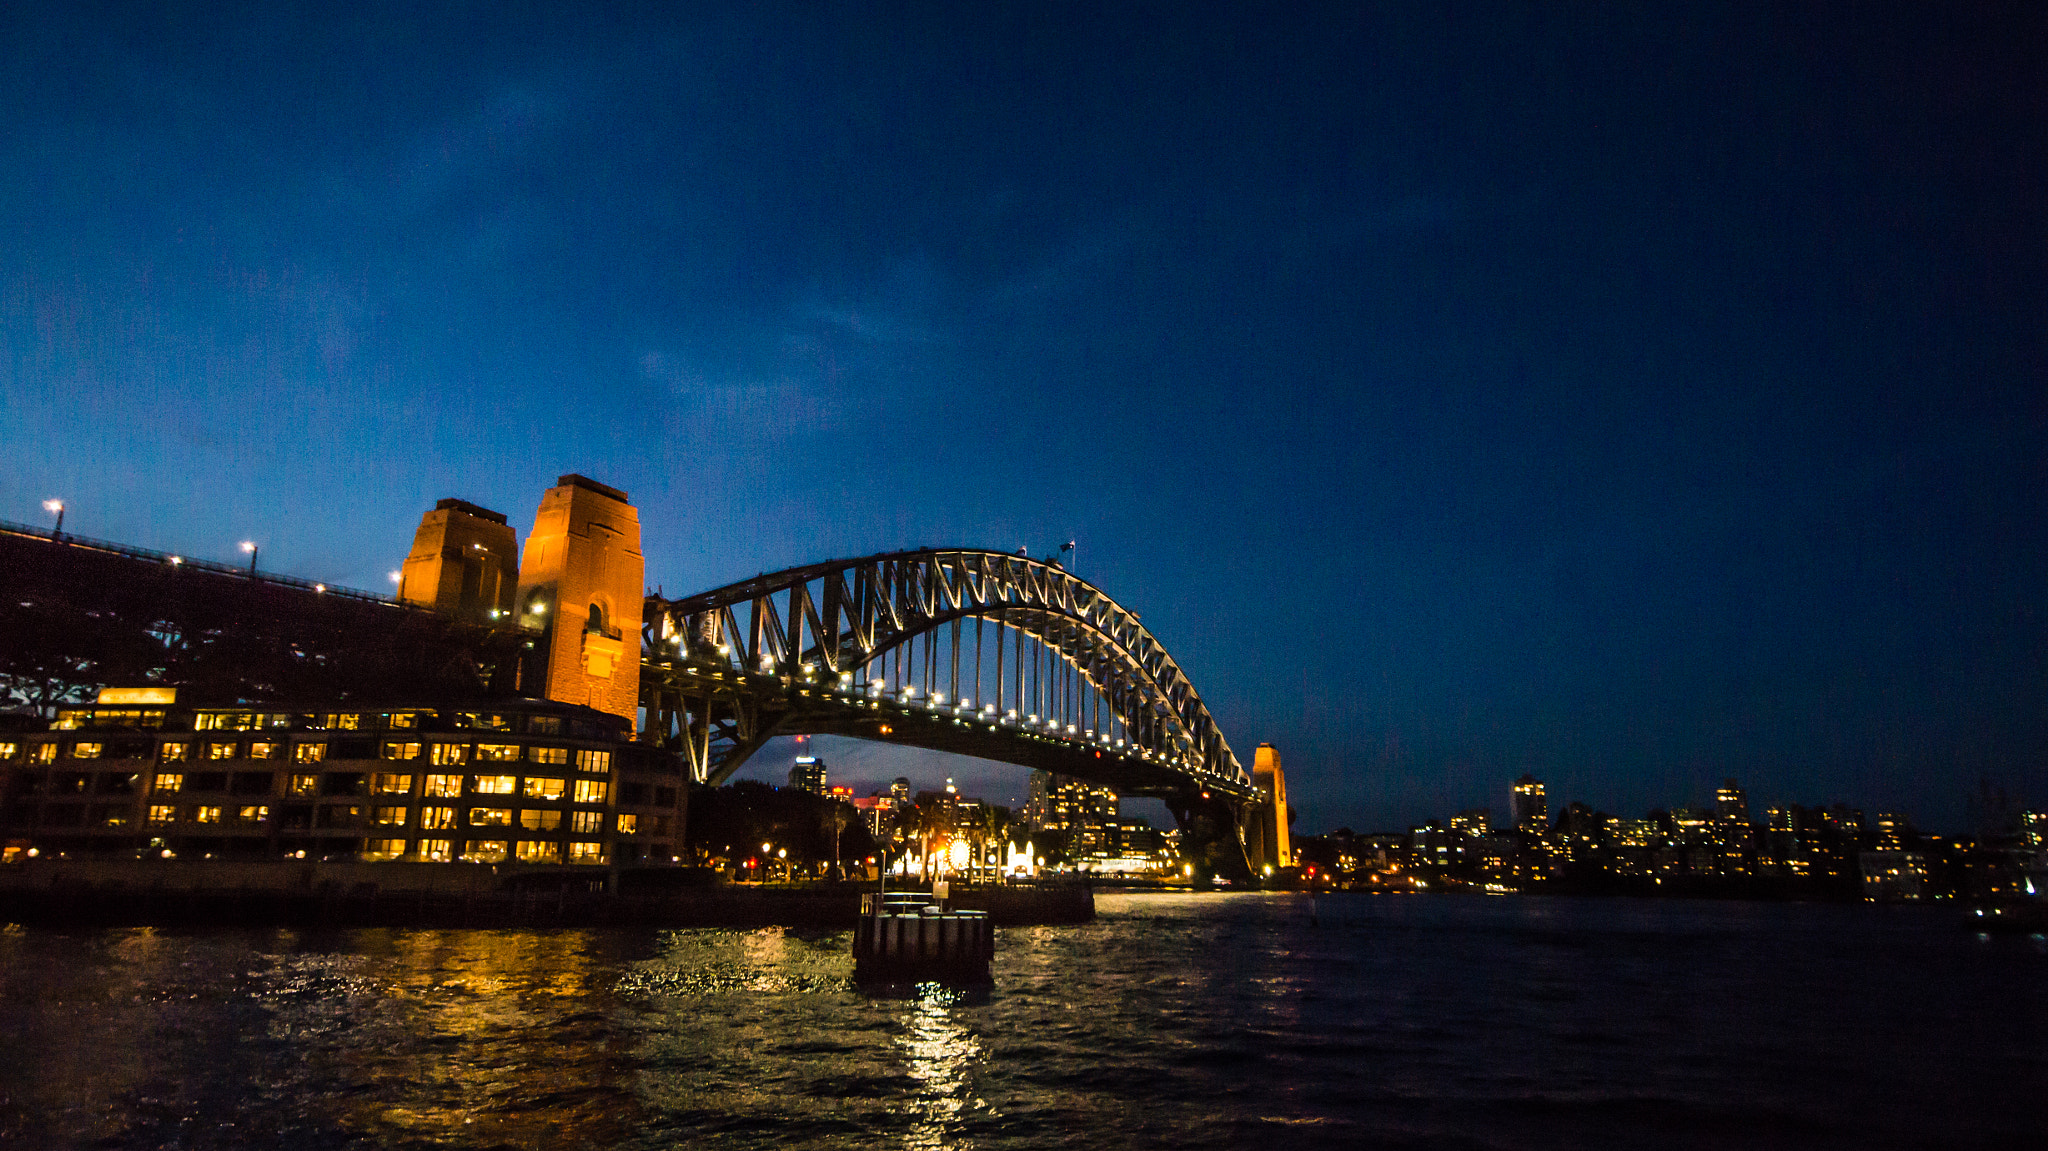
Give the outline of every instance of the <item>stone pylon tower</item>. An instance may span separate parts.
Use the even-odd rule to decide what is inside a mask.
[[[1253,773],[1254,784],[1260,792],[1263,800],[1255,825],[1259,836],[1255,849],[1262,858],[1254,858],[1254,865],[1269,864],[1279,870],[1293,866],[1289,828],[1289,814],[1284,776],[1279,754],[1271,744],[1261,743],[1256,749]]]
[[[529,681],[525,690],[553,700],[583,705],[625,717],[637,726],[641,628],[644,598],[644,566],[637,513],[624,492],[579,475],[560,476],[557,486],[544,494],[519,567],[518,611],[521,626],[540,634],[538,643],[544,655],[538,682]]]
[[[443,499],[424,515],[402,569],[398,598],[472,622],[489,623],[512,615],[518,583],[518,543],[505,515],[456,499]]]

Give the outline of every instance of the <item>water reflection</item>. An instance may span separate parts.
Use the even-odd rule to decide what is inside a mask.
[[[956,1010],[967,1002],[967,993],[938,984],[918,984],[906,1021],[908,1031],[896,1040],[909,1058],[908,1071],[914,1085],[915,1118],[904,1144],[915,1151],[945,1147],[971,1147],[973,1142],[956,1138],[973,1097],[973,1069],[985,1056],[981,1041],[955,1018]]]

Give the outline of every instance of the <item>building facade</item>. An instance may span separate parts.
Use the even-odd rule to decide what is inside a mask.
[[[676,863],[684,827],[688,777],[679,756],[633,743],[622,719],[594,709],[530,700],[455,705],[411,703],[374,708],[355,703],[319,707],[179,705],[170,689],[107,690],[96,705],[63,710],[46,729],[0,733],[0,831],[7,857],[291,859],[554,865]]]

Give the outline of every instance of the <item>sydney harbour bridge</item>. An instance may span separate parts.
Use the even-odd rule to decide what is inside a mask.
[[[679,753],[698,784],[721,784],[776,735],[830,734],[931,749],[1049,771],[1163,801],[1217,870],[1239,872],[1265,853],[1272,822],[1286,820],[1237,757],[1184,671],[1135,614],[1054,561],[979,549],[919,549],[802,566],[677,599],[640,592],[635,520],[631,571],[614,575],[642,601],[609,609],[615,618],[639,608],[637,687],[616,710],[634,716],[644,740]],[[40,674],[56,689],[147,679],[244,699],[406,694],[549,695],[573,637],[588,675],[593,653],[632,642],[573,572],[542,586],[512,567],[520,591],[477,594],[478,568],[470,563],[466,598],[392,598],[14,525],[0,525],[0,622],[17,637],[0,656],[17,696]],[[453,558],[487,556],[487,545],[439,528],[431,551]],[[456,500],[444,519],[472,512],[504,519]]]

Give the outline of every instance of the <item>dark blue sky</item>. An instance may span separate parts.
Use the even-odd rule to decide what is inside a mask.
[[[676,594],[808,560],[923,544],[1079,546],[1078,570],[1142,615],[1191,673],[1241,756],[1263,739],[1281,746],[1307,827],[1382,827],[1504,797],[1522,770],[1613,812],[1701,800],[1732,774],[1761,802],[1843,800],[1953,826],[1981,776],[2048,803],[2048,18],[2038,6],[1558,6],[1118,5],[744,6],[743,16],[584,6],[565,12],[352,3],[331,8],[9,6],[0,24],[0,517],[38,522],[42,499],[66,497],[76,531],[227,560],[247,537],[278,570],[380,588],[430,501],[454,494],[509,512],[523,533],[542,488],[572,469],[626,488],[642,510],[650,579]],[[895,752],[841,747],[829,753],[865,777],[895,775]],[[1017,793],[1020,773],[955,765],[993,796]]]

